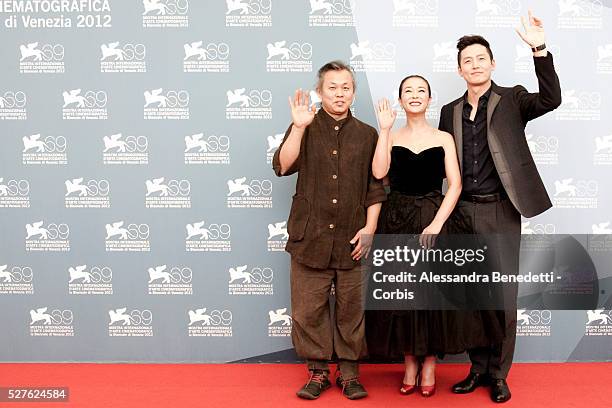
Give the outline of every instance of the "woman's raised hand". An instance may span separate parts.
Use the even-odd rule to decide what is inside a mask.
[[[379,100],[377,109],[376,110],[380,130],[390,130],[393,126],[397,113],[391,106],[389,101],[385,97],[384,99]]]

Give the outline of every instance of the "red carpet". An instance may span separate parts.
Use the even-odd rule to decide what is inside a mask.
[[[7,364],[0,365],[0,387],[13,386],[68,386],[70,390],[70,403],[0,403],[1,407],[32,407],[36,408],[68,406],[93,408],[97,407],[112,408],[166,407],[171,408],[203,407],[242,408],[293,406],[332,406],[336,407],[395,406],[405,405],[424,407],[484,407],[488,406],[561,408],[565,407],[612,408],[612,363],[517,364],[513,365],[509,381],[514,397],[508,402],[499,406],[490,401],[487,389],[481,388],[469,395],[453,395],[448,387],[467,373],[468,366],[464,364],[446,364],[438,366],[437,375],[438,390],[434,397],[426,399],[418,395],[402,396],[397,392],[402,370],[401,365],[362,365],[362,381],[371,394],[368,398],[358,401],[347,401],[336,387],[329,390],[317,401],[301,401],[294,394],[306,378],[306,370],[302,365],[237,364],[211,365],[175,364],[171,365],[131,364]]]

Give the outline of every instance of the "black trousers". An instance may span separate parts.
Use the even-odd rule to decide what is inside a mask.
[[[449,221],[449,234],[482,234],[495,242],[488,242],[490,267],[494,270],[517,274],[519,269],[519,257],[521,233],[521,216],[508,199],[503,200],[485,203],[477,203],[460,200],[457,205]],[[505,334],[502,342],[491,347],[483,347],[467,350],[472,364],[471,373],[486,374],[495,379],[505,379],[512,364],[516,340],[516,300],[518,292],[518,284],[504,284],[503,291],[503,308],[495,307],[499,309],[484,312],[495,314],[503,325]]]

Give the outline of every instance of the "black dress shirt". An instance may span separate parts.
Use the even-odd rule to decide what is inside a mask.
[[[491,87],[487,92],[479,98],[476,114],[473,121],[469,118],[473,107],[468,103],[467,92],[464,95],[464,101],[462,118],[463,134],[463,170],[462,174],[463,182],[463,192],[469,194],[489,194],[501,192],[503,189],[502,184],[494,164],[487,140],[487,105],[491,91]]]

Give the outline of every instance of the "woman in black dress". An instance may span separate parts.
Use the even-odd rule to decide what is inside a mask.
[[[378,224],[377,234],[422,234],[420,240],[422,245],[428,246],[428,238],[444,232],[444,225],[457,203],[461,189],[461,179],[454,139],[450,134],[436,129],[427,122],[425,114],[431,99],[431,89],[426,79],[417,75],[410,75],[402,81],[399,88],[399,101],[406,114],[406,125],[394,131],[390,131],[397,115],[387,100],[380,100],[377,111],[380,133],[372,165],[373,175],[378,178],[389,177],[390,194],[382,209]],[[371,356],[390,358],[404,356],[405,371],[400,392],[408,395],[418,389],[423,396],[432,396],[435,391],[435,369],[436,355],[460,352],[463,346],[455,343],[460,340],[450,331],[456,331],[456,325],[450,312],[433,310],[417,310],[413,311],[368,311],[366,315],[366,335]],[[448,183],[448,190],[443,197],[441,190],[444,177]]]

